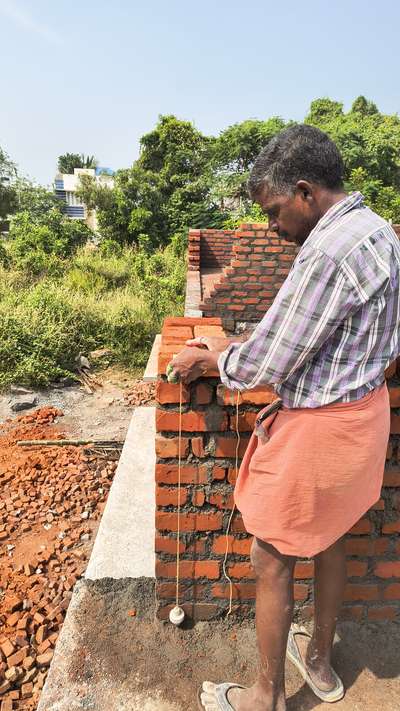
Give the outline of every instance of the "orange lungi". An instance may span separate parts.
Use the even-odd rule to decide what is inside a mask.
[[[390,411],[388,391],[385,383],[359,400],[348,403],[335,403],[317,408],[283,408],[266,419],[262,425],[270,440],[263,444],[254,432],[251,438],[240,469],[235,489],[235,503],[242,514],[245,527],[248,532],[272,545],[283,554],[301,557],[311,557],[326,549],[347,532],[380,497],[390,425]]]

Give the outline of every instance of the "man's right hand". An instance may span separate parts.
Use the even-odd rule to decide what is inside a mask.
[[[186,345],[190,347],[204,348],[209,350],[209,351],[221,353],[230,345],[232,339],[221,337],[214,337],[202,336],[186,341]]]

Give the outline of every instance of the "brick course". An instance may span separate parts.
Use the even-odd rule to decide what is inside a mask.
[[[236,394],[222,386],[215,372],[183,389],[182,471],[180,556],[181,560],[181,593],[184,610],[195,619],[211,619],[226,613],[229,597],[229,587],[223,575],[222,566],[227,543],[225,535],[232,504],[232,488],[236,478],[235,455],[237,446],[236,427]],[[388,448],[385,476],[381,499],[352,529],[346,541],[348,581],[342,615],[346,619],[375,621],[400,619],[400,437],[398,433],[400,368],[395,364],[387,371],[392,408],[392,432]],[[221,329],[222,321],[218,318],[178,318],[166,319],[163,330],[157,391],[156,538],[158,612],[160,619],[166,619],[175,599],[176,541],[178,489],[178,467],[179,387],[166,383],[165,368],[172,356],[184,347],[187,338],[195,335],[195,329],[201,326],[204,333],[210,328]],[[255,583],[249,559],[251,537],[246,534],[240,514],[235,512],[228,540],[228,569],[232,577],[235,615],[248,616],[254,613]],[[269,388],[258,388],[241,394],[239,409],[239,428],[241,432],[240,457],[244,453],[256,413],[263,405],[272,401],[275,393]],[[297,563],[295,574],[296,615],[306,620],[312,612],[313,602],[312,579],[314,562],[305,560]],[[176,338],[171,350],[170,337]],[[254,239],[265,239],[258,234]]]

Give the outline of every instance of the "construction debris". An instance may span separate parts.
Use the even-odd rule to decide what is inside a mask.
[[[97,522],[103,510],[119,457],[119,447],[102,455],[95,453],[87,455],[83,446],[56,446],[64,439],[55,422],[63,414],[54,407],[43,407],[27,415],[8,420],[0,428],[0,709],[34,711],[53,655],[54,647],[70,600],[75,582],[83,573]],[[28,448],[16,445],[23,440],[51,442],[51,446]]]
[[[155,406],[155,400],[156,382],[145,382],[139,379],[135,384],[127,389],[126,390],[124,396],[130,406],[143,406],[147,405],[151,406]]]

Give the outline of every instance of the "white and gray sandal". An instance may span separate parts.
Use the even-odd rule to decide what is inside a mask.
[[[238,688],[243,689],[244,687],[238,684],[228,682],[217,685],[206,681],[199,690],[197,696],[198,706],[201,711],[236,711],[234,709],[228,700],[227,695],[231,688]]]
[[[287,650],[287,657],[296,667],[305,681],[311,689],[315,695],[323,701],[329,703],[333,703],[341,700],[344,696],[345,692],[343,683],[340,678],[332,668],[332,671],[336,682],[333,689],[326,691],[319,689],[313,681],[308,672],[302,658],[299,648],[295,639],[297,635],[305,636],[311,638],[310,633],[302,626],[293,623],[289,632]]]

